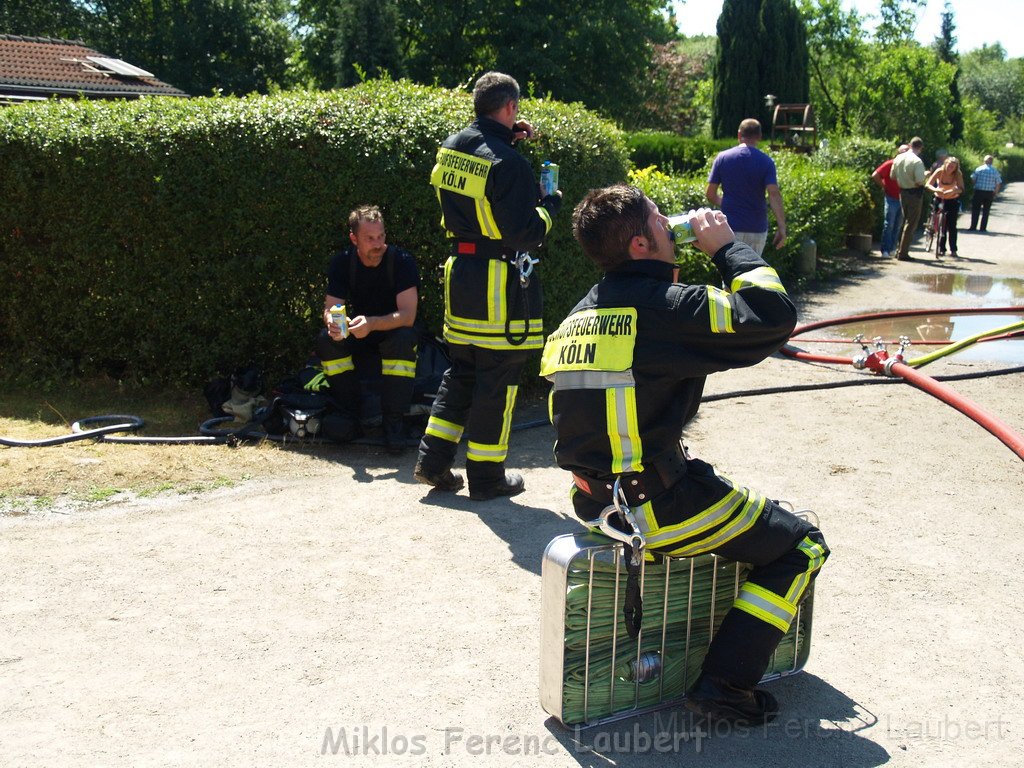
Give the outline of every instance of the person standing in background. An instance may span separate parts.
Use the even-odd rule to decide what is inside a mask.
[[[971,176],[974,187],[972,203],[971,223],[968,231],[974,231],[978,225],[980,216],[980,231],[987,231],[987,224],[992,201],[1001,189],[1002,179],[998,170],[993,167],[994,157],[990,155],[986,155],[982,164],[972,172]]]
[[[884,193],[884,216],[881,243],[882,258],[888,258],[893,255],[902,221],[902,212],[900,198],[900,187],[891,176],[891,170],[895,157],[909,150],[909,145],[901,144],[893,158],[888,159],[877,167],[871,176],[872,180],[882,188]]]
[[[942,209],[946,217],[945,228],[938,235],[940,239],[938,257],[941,258],[946,252],[947,237],[952,258],[958,258],[957,243],[957,219],[960,208],[960,198],[965,189],[963,176],[957,157],[947,156],[944,164],[930,175],[925,186],[934,192],[937,206]]]
[[[767,241],[768,222],[765,194],[776,219],[776,233],[772,243],[777,250],[784,245],[787,231],[782,197],[777,182],[776,166],[773,160],[756,147],[763,136],[759,120],[748,118],[740,123],[737,136],[739,145],[718,154],[713,162],[706,191],[706,199],[725,213],[732,227],[737,240],[748,244],[761,256]]]
[[[919,137],[914,137],[910,143],[910,150],[897,156],[892,164],[891,174],[900,188],[901,207],[904,220],[897,256],[897,260],[910,260],[909,249],[919,222],[922,208],[926,176],[924,164],[920,156],[924,148],[923,140]]]

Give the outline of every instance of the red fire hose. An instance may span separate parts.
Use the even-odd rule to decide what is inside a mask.
[[[900,378],[959,411],[973,420],[1001,441],[1024,461],[1024,438],[990,412],[959,394],[950,387],[914,369],[899,356],[890,358],[884,350],[879,350],[860,359],[857,364],[878,373]],[[1013,307],[987,308],[966,308],[892,311],[866,314],[811,323],[796,328],[791,338],[815,329],[870,320],[887,319],[895,317],[949,314],[1024,314],[1024,307]],[[780,351],[786,356],[800,360],[814,362],[853,365],[855,359],[848,357],[812,354],[786,345]],[[999,328],[989,337],[979,334],[977,341],[1014,336],[1018,333],[1005,334],[1006,328]],[[925,356],[930,359],[943,352]]]

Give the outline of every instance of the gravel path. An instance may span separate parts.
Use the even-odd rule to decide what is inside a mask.
[[[771,684],[784,709],[779,721],[765,730],[698,734],[671,712],[574,734],[541,711],[537,693],[541,554],[551,537],[578,529],[568,514],[566,474],[552,466],[550,427],[514,433],[510,466],[523,469],[529,490],[515,499],[473,504],[466,495],[437,495],[412,482],[412,455],[394,462],[369,450],[336,451],[306,478],[277,477],[188,497],[157,498],[57,514],[45,510],[0,520],[0,765],[204,766],[401,765],[691,766],[708,757],[720,766],[1018,766],[1023,748],[1024,599],[1011,569],[1024,559],[1024,464],[997,440],[954,410],[908,385],[891,384],[735,398],[706,404],[686,439],[696,452],[739,481],[817,512],[833,553],[818,583],[811,657],[804,673]],[[959,261],[883,262],[876,252],[862,258],[860,273],[801,298],[804,321],[882,309],[1024,303],[1024,185],[1014,185],[994,204],[989,234],[962,233]],[[712,377],[707,394],[858,378],[855,371],[774,358],[755,368]],[[1024,388],[1018,374],[956,382],[951,386],[1024,431]],[[955,358],[926,368],[933,376],[990,370],[1006,363]],[[1016,296],[983,294],[990,278],[1017,277]],[[963,295],[939,295],[916,281],[963,288]]]

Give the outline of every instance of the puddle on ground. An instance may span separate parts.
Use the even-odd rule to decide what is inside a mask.
[[[908,353],[910,359],[936,351],[947,344],[1024,319],[1024,278],[942,273],[910,275],[906,279],[932,293],[958,297],[971,297],[983,306],[1000,307],[1021,307],[1021,311],[997,314],[936,314],[875,320],[817,329],[794,339],[796,345],[812,353],[852,357],[860,352],[860,346],[851,340],[859,333],[869,342],[876,337],[882,337],[890,353],[896,352],[899,336],[908,336],[912,343]],[[1012,365],[1024,365],[1024,336],[1016,338],[975,344],[952,355],[947,359],[964,362],[981,361]],[[807,339],[831,339],[837,343],[812,343]]]
[[[871,340],[877,336],[889,343],[887,347],[890,353],[896,352],[899,336],[909,336],[912,343],[908,351],[908,358],[913,359],[940,349],[947,344],[1012,323],[1024,320],[1024,309],[1019,313],[991,314],[941,314],[873,320],[817,329],[794,339],[794,345],[814,354],[852,356],[860,352],[860,346],[851,340],[858,334],[862,334],[872,350]],[[947,359],[961,362],[983,361],[1009,365],[1024,365],[1024,335],[1018,338],[978,343],[951,355]],[[833,339],[838,343],[813,343],[808,339]]]
[[[1015,306],[1024,304],[1024,278],[1012,277],[998,277],[970,274],[966,275],[962,274],[942,273],[943,274],[925,274],[911,275],[906,278],[909,282],[923,286],[928,292],[959,297],[971,297],[981,301],[983,306]]]

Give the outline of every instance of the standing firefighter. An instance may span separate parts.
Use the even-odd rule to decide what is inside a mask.
[[[678,557],[713,552],[754,566],[710,646],[701,674],[686,698],[689,709],[710,718],[750,724],[771,720],[779,707],[770,693],[755,689],[775,648],[793,621],[799,602],[829,553],[820,531],[768,499],[717,474],[711,465],[688,455],[679,440],[685,425],[696,414],[707,374],[755,364],[775,352],[790,336],[797,314],[775,272],[747,245],[737,241],[722,212],[704,211],[690,217],[699,248],[711,256],[729,290],[673,282],[674,248],[667,231],[668,221],[638,189],[622,185],[591,191],[574,211],[573,230],[585,253],[606,273],[547,340],[540,372],[552,381],[551,407],[557,436],[555,454],[559,465],[573,473],[572,499],[577,516],[593,521],[612,500],[612,487],[618,477],[649,548]]]
[[[464,130],[447,138],[439,150],[431,178],[442,209],[442,224],[451,240],[452,254],[444,265],[445,297],[444,338],[449,344],[451,362],[437,394],[420,448],[414,475],[417,480],[447,492],[462,488],[463,478],[450,470],[464,430],[468,439],[466,468],[472,500],[514,495],[525,489],[522,476],[504,471],[511,421],[521,371],[530,352],[543,345],[541,292],[538,278],[530,275],[529,251],[541,245],[561,204],[560,192],[542,198],[529,162],[514,149],[514,141],[534,136],[531,124],[517,120],[520,92],[516,81],[507,75],[490,71],[477,80],[473,94],[476,119]]]

